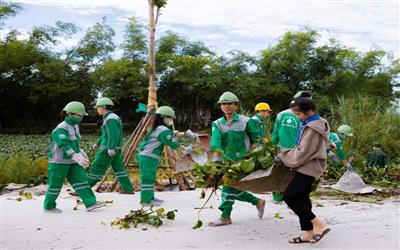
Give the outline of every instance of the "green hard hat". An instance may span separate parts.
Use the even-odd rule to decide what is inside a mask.
[[[351,137],[352,136],[353,136],[352,128],[348,125],[342,125],[338,127],[337,131],[343,134]]]
[[[83,115],[88,115],[83,104],[81,102],[75,101],[71,101],[73,102],[69,102],[63,109],[63,111],[68,112],[66,113],[71,113]]]
[[[230,92],[224,92],[220,97],[218,103],[218,104],[227,103],[238,103],[239,101],[238,97],[234,94]]]
[[[103,98],[99,98],[96,103],[95,107],[108,106],[114,106],[114,105],[111,99],[106,97],[101,97]]]
[[[171,107],[167,106],[162,106],[157,109],[156,114],[159,114],[164,116],[168,116],[173,118],[176,119],[175,112]]]
[[[311,99],[311,93],[308,91],[300,91],[296,93],[293,97],[293,99],[300,97],[305,97]]]
[[[379,147],[381,147],[381,145],[378,141],[374,141],[372,144],[372,146]]]

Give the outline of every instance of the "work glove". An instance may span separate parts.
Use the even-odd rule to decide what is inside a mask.
[[[212,162],[221,162],[222,160],[221,156],[217,155],[214,155],[212,159]]]
[[[89,158],[85,151],[84,151],[81,147],[80,152],[83,156],[84,157],[89,161]]]
[[[108,151],[107,151],[109,156],[112,157],[116,155],[116,154],[115,150],[108,149]]]
[[[279,167],[283,165],[281,160],[279,156],[275,156],[274,161],[273,159],[274,165],[274,166]]]
[[[72,156],[72,160],[74,161],[81,166],[86,169],[89,165],[89,163],[88,159],[87,159],[80,153],[74,153]]]
[[[192,145],[188,145],[190,146],[185,147],[182,152],[184,155],[192,155],[193,153],[193,149]]]
[[[199,134],[195,133],[189,129],[185,132],[185,135],[191,139],[193,139],[193,140],[197,138],[199,136],[197,135]]]
[[[346,170],[354,172],[354,169],[351,163],[349,162],[348,161],[345,165]]]

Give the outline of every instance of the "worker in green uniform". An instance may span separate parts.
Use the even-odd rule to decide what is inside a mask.
[[[97,109],[97,113],[103,117],[103,122],[101,128],[101,136],[96,143],[95,148],[97,151],[94,162],[90,168],[88,176],[89,180],[89,185],[92,187],[101,179],[110,165],[112,168],[123,190],[119,193],[129,194],[133,194],[134,192],[132,184],[129,178],[128,173],[123,163],[123,157],[121,152],[123,145],[123,137],[122,122],[118,115],[112,112],[113,104],[112,100],[106,97],[98,98],[95,108]]]
[[[329,138],[330,142],[335,144],[336,146],[336,150],[333,150],[334,155],[331,153],[327,154],[331,157],[337,157],[339,160],[348,170],[352,170],[352,168],[351,164],[348,160],[348,156],[345,152],[343,144],[344,142],[349,140],[353,135],[352,128],[348,125],[344,124],[340,126],[339,126],[337,130],[337,133],[333,132],[330,133]],[[327,151],[330,152],[330,150],[328,147]]]
[[[259,126],[259,136],[260,138],[264,138],[268,136],[270,132],[270,128],[267,123],[268,123],[268,120],[267,119],[272,111],[268,103],[260,102],[262,103],[258,103],[255,107],[256,115],[254,115],[251,119],[255,120],[256,122]]]
[[[61,213],[63,210],[56,208],[56,201],[66,177],[81,199],[86,207],[88,212],[106,205],[104,203],[96,202],[96,198],[88,184],[88,178],[85,169],[89,166],[89,161],[87,155],[80,147],[80,142],[81,136],[79,130],[79,126],[84,115],[87,115],[84,105],[78,101],[74,101],[69,103],[64,107],[65,119],[52,131],[50,145],[48,171],[48,188],[44,202],[44,211],[51,213]]]
[[[154,123],[150,133],[144,138],[140,144],[139,149],[138,159],[140,170],[140,203],[144,206],[160,206],[163,201],[154,197],[154,183],[155,185],[158,166],[164,146],[168,146],[174,149],[183,150],[183,154],[190,153],[185,151],[186,149],[179,144],[175,139],[175,135],[180,133],[175,133],[172,129],[174,119],[176,119],[175,111],[170,106],[162,106],[157,109]]]
[[[374,141],[372,145],[373,151],[368,153],[367,160],[367,166],[370,167],[378,166],[379,167],[385,167],[388,163],[389,159],[387,155],[382,151],[382,147],[380,143]]]
[[[238,107],[239,100],[236,95],[230,92],[225,92],[220,97],[218,103],[224,115],[212,123],[212,129],[211,150],[213,153],[213,161],[216,162],[221,161],[224,159],[235,160],[239,160],[244,157],[245,153],[259,140],[259,130],[256,122],[248,117],[241,115],[236,112]],[[260,220],[263,216],[265,207],[265,200],[256,197],[248,192],[241,191],[231,187],[223,186],[221,196],[221,204],[219,207],[222,213],[218,219],[209,223],[209,226],[218,226],[227,225],[233,223],[230,217],[235,200],[248,202],[256,206]]]
[[[293,112],[290,108],[280,112],[277,116],[275,120],[272,135],[272,143],[280,146],[282,152],[283,151],[294,148],[297,145],[296,142],[298,131],[300,127],[301,121]],[[282,203],[283,199],[283,193],[277,192],[272,192],[273,201],[276,203]],[[311,98],[311,93],[307,91],[298,91],[293,97],[293,99],[300,97]]]

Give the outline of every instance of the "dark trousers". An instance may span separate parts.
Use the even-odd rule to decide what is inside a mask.
[[[313,214],[311,201],[309,195],[311,191],[312,185],[316,178],[297,172],[296,171],[294,178],[289,184],[283,195],[283,199],[293,212],[299,217],[301,229],[303,231],[313,230],[313,226],[311,222],[316,216]]]

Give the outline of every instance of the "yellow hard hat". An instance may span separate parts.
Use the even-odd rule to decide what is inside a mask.
[[[269,104],[262,102],[263,103],[258,103],[255,107],[255,111],[265,111],[263,110],[271,111]]]

